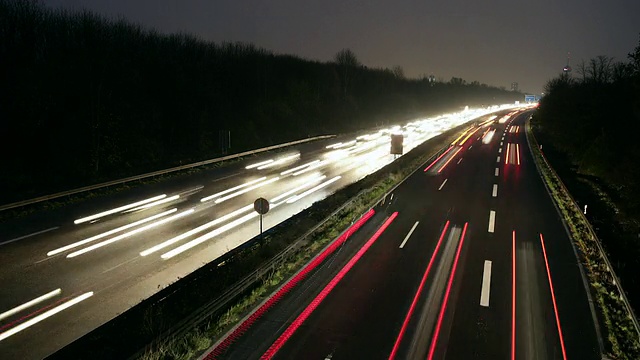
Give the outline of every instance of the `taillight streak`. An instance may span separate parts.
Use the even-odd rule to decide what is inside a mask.
[[[512,307],[511,340],[511,359],[515,360],[515,355],[516,339],[515,335],[516,333],[516,247],[515,242],[516,240],[515,229],[512,233]]]
[[[550,272],[546,250],[542,234],[540,234],[540,239],[542,247],[546,270],[549,283],[552,300],[557,328],[559,336],[561,348],[563,359],[567,360],[566,354],[562,331],[559,318],[555,296],[554,289],[551,277]]]
[[[516,148],[517,160],[517,164],[520,165],[520,157],[519,144],[516,144]]]
[[[509,158],[510,147],[510,143],[508,143],[507,146],[507,148],[505,160],[505,164],[508,164]]]
[[[440,310],[438,317],[437,323],[430,347],[427,359],[431,360],[433,359],[437,343],[448,301],[453,281],[454,280],[461,251],[464,242],[466,231],[467,231],[468,223],[465,223],[460,240],[451,272],[447,285],[445,294]]]
[[[452,146],[451,146],[442,154],[435,160],[426,168],[425,167],[424,172],[426,172],[434,165],[443,157],[454,147]]]
[[[444,164],[445,165],[442,165],[438,171],[439,174],[455,157],[462,149],[462,147],[459,147],[458,150],[455,151]]]
[[[409,322],[414,311],[427,278],[439,250],[448,228],[450,221],[447,221],[435,248],[419,286],[408,311],[404,321],[391,353],[388,360],[393,360],[396,355]]]
[[[277,339],[261,357],[261,359],[271,359],[284,345],[304,322],[343,278],[376,241],[397,216],[399,212],[394,212],[356,254],[325,287],[314,299]]]

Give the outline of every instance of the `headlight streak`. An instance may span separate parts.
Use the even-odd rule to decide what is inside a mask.
[[[215,198],[232,192],[237,190],[251,185],[265,180],[268,178],[266,177],[261,177],[261,178],[247,182],[247,183],[239,185],[223,191],[214,194],[203,198],[199,201],[204,202],[205,202]]]
[[[125,213],[133,212],[145,209],[162,204],[172,201],[176,200],[181,196],[179,195],[175,195],[170,197],[169,197],[155,202],[144,205],[125,211]]]
[[[97,235],[88,238],[65,246],[59,248],[48,252],[46,256],[52,256],[63,252],[86,244],[105,237],[119,232],[142,224],[162,217],[177,211],[177,207],[168,211],[148,217],[132,223],[119,227]]]
[[[245,169],[251,169],[259,167],[273,162],[275,161],[273,159],[269,159],[271,160],[268,160],[253,164],[246,166]]]
[[[288,156],[274,161],[268,164],[257,167],[257,170],[261,170],[275,166],[283,164],[294,159],[300,158],[300,154],[296,154],[294,155]]]
[[[316,160],[305,164],[301,165],[291,169],[289,169],[280,173],[281,176],[283,176],[297,171],[306,167],[311,166],[315,164],[320,162],[320,160]]]
[[[169,217],[142,227],[120,235],[115,237],[93,245],[83,249],[71,253],[67,255],[67,258],[72,258],[84,254],[88,252],[105,246],[113,243],[120,240],[134,235],[158,226],[180,218],[188,215],[194,212],[193,208],[190,209]]]
[[[308,181],[301,185],[284,193],[277,196],[271,199],[271,202],[278,202],[278,201],[283,199],[317,182],[322,180],[327,177],[326,175],[322,175],[320,176],[314,177]]]
[[[70,300],[45,312],[30,319],[0,334],[0,341],[1,341],[26,329],[37,323],[42,321],[92,296],[94,292],[88,292]]]
[[[295,172],[291,175],[295,176],[299,176],[300,175],[319,168],[326,165],[330,163],[330,161],[328,160],[322,160],[324,161],[319,161],[319,162],[302,170]]]
[[[57,289],[50,292],[40,296],[23,304],[15,307],[11,309],[0,314],[0,321],[30,307],[31,307],[41,302],[51,298],[58,295],[62,292],[60,288]]]
[[[96,214],[85,217],[80,219],[74,220],[74,224],[79,224],[100,218],[109,215],[145,204],[159,200],[164,198],[168,195],[163,194],[144,200],[140,201],[130,204],[106,211]]]
[[[338,181],[341,177],[342,176],[337,176],[316,186],[300,194],[295,196],[287,201],[286,203],[290,204],[295,202],[309,195],[314,192],[323,188],[329,185],[334,182]]]
[[[212,221],[197,227],[182,234],[161,243],[139,253],[142,256],[146,256],[176,243],[195,234],[199,233],[234,217],[253,209],[253,203],[218,218]]]
[[[198,245],[208,240],[221,234],[238,226],[258,216],[258,213],[252,212],[248,214],[206,234],[199,237],[180,246],[161,255],[161,258],[166,260],[173,257]],[[273,209],[275,205],[270,207]]]
[[[281,178],[277,177],[276,177],[271,179],[254,185],[243,189],[234,193],[219,198],[215,200],[215,203],[218,204],[225,201],[246,193],[279,180]]]

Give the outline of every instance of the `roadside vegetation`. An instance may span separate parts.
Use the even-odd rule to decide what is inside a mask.
[[[532,126],[547,158],[571,193],[565,193],[560,181],[552,171],[541,166],[546,181],[584,258],[584,263],[605,328],[605,346],[613,359],[640,359],[640,339],[608,268],[600,254],[596,241],[600,241],[636,314],[640,308],[640,241],[640,144],[635,138],[640,128],[640,44],[629,56],[628,62],[617,62],[608,56],[600,56],[578,64],[573,75],[564,73],[549,81],[539,107],[532,120]],[[579,209],[574,206],[571,196],[577,200],[581,207],[588,206],[587,218],[596,231],[597,238],[593,236]],[[542,162],[541,154],[537,152],[537,161]]]
[[[216,157],[225,153],[242,151],[323,134],[342,133],[424,115],[451,111],[467,105],[474,106],[513,102],[522,98],[522,94],[456,78],[447,82],[405,78],[402,69],[367,68],[350,49],[339,50],[332,61],[324,62],[277,54],[250,44],[208,42],[188,34],[164,34],[121,19],[107,19],[89,12],[70,12],[49,9],[38,0],[0,0],[0,152],[7,155],[0,159],[0,205],[78,187]]]

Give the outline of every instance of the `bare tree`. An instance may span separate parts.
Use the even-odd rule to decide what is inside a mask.
[[[348,91],[353,75],[355,69],[361,65],[354,52],[347,48],[339,51],[335,56],[335,61],[340,68],[341,73],[342,77],[342,83],[343,93],[346,98]]]
[[[403,68],[399,65],[397,65],[393,67],[392,71],[394,75],[397,79],[405,79],[405,74]]]

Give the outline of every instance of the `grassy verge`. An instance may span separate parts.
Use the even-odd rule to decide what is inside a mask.
[[[616,359],[640,359],[640,341],[631,316],[615,283],[614,277],[606,262],[598,244],[598,240],[590,229],[589,224],[576,205],[559,178],[544,159],[528,123],[526,133],[532,148],[534,157],[542,176],[568,227],[574,242],[578,247],[596,302],[597,307],[604,322],[603,334],[607,356]]]

